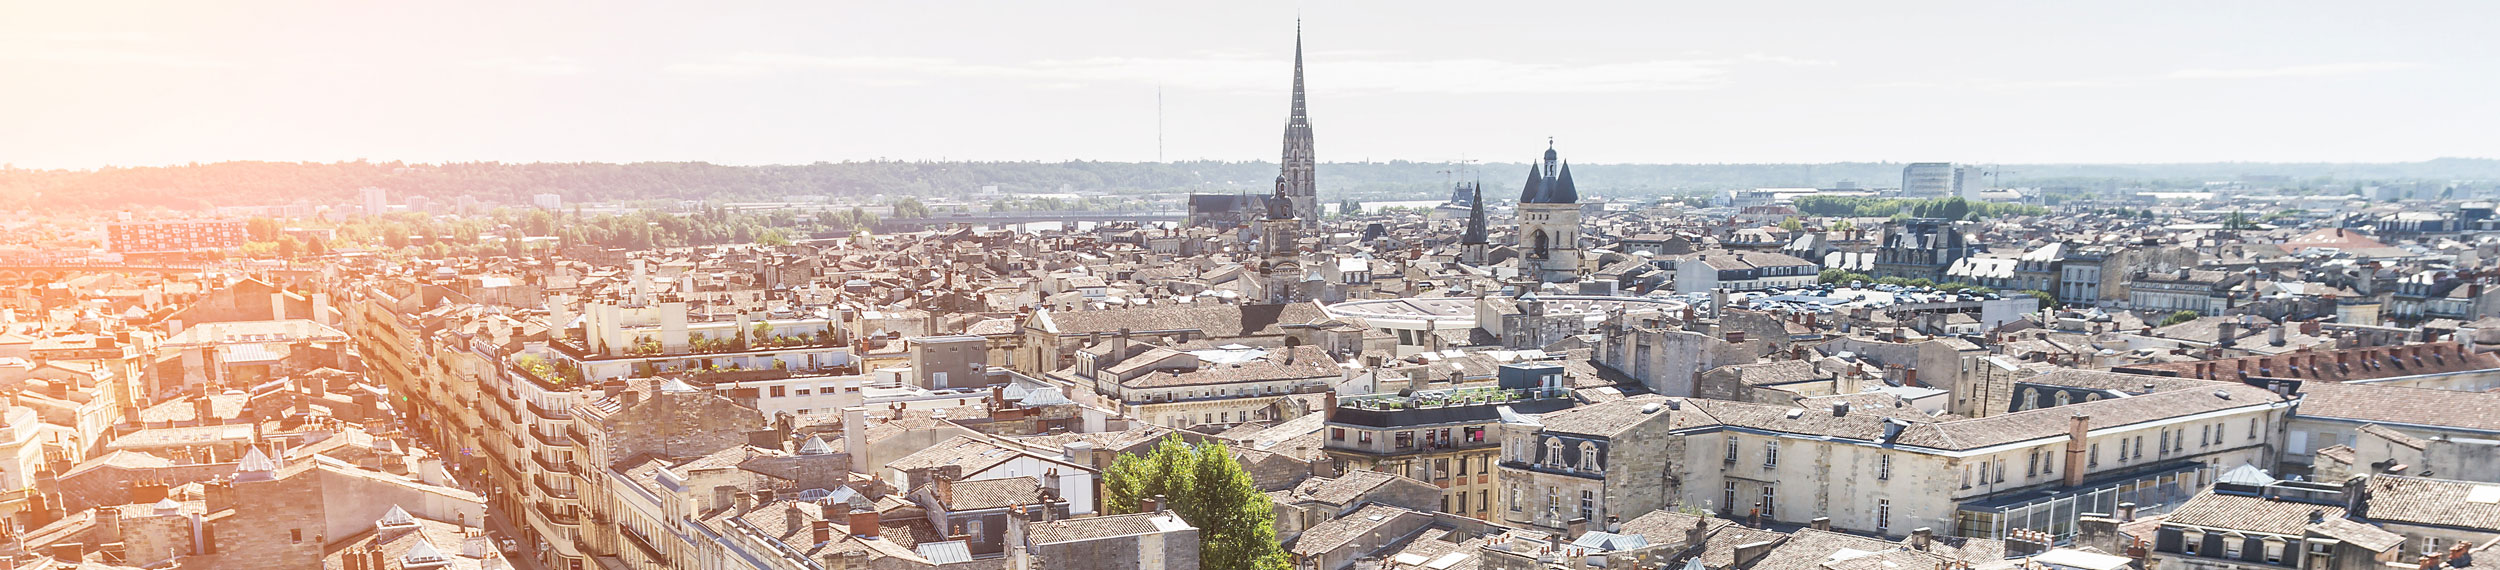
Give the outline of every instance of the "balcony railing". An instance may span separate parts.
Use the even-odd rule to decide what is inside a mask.
[[[532,453],[531,457],[541,467],[549,472],[558,473],[570,473],[573,471],[574,463],[567,461],[559,461],[555,459]]]
[[[543,431],[533,429],[528,431],[542,444],[549,447],[571,447],[572,441],[564,435],[547,433]]]
[[[569,509],[558,508],[547,502],[539,502],[534,505],[534,510],[550,523],[561,526],[577,526],[581,523],[578,514]]]
[[[559,486],[552,480],[557,477],[571,478],[567,476],[550,476],[543,473],[532,478],[539,489],[551,497],[562,499],[579,499],[578,492],[574,489],[564,486]]]
[[[537,400],[528,400],[526,405],[530,412],[542,418],[554,420],[568,419],[573,418],[569,409],[544,407]]]

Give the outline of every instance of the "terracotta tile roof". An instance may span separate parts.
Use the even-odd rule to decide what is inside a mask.
[[[1895,439],[1896,444],[1951,450],[1964,450],[2057,436],[2068,433],[2074,414],[2088,414],[2091,429],[2130,425],[2207,412],[2280,403],[2284,398],[2270,391],[2246,385],[2225,384],[2210,390],[2179,390],[2122,398],[2105,399],[1979,418],[1910,424]]]
[[[2219,494],[2208,491],[2194,496],[2167,516],[2164,524],[2251,532],[2285,536],[2301,536],[2314,521],[2342,519],[2346,514],[2345,509],[2336,506],[2277,500],[2255,497]]]
[[[2300,416],[2392,425],[2429,426],[2500,433],[2500,394],[2429,389],[2371,384],[2303,383]]]
[[[2374,475],[2367,481],[2368,497],[2364,517],[2371,521],[2472,528],[2488,532],[2500,530],[2500,502],[2479,502],[2470,500],[2478,489],[2489,488],[2483,495],[2500,499],[2500,484],[2484,483],[2388,475]]]

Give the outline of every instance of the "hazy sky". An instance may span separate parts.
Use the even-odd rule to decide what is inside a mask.
[[[1216,2],[167,2],[159,4],[0,0],[0,161],[23,167],[83,167],[223,160],[594,161],[693,160],[746,164],[878,159],[1151,160],[1157,158],[1157,89],[1160,84],[1164,157],[1274,160],[1286,112],[1292,33],[1298,13],[1306,34],[1311,111],[1321,160],[1528,160],[1551,135],[1574,161],[1658,163],[1880,161],[2042,162],[2403,161],[2448,156],[2500,157],[2500,54],[2488,28],[2500,18],[2500,2],[1863,2],[1322,2],[1261,4]]]

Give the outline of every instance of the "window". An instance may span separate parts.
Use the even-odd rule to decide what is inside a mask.
[[[1546,511],[1549,517],[1559,513],[1559,496],[1557,488],[1549,486],[1547,490],[1547,494]]]
[[[795,396],[807,396],[811,394],[811,391],[807,389],[800,389],[795,391]]]
[[[302,535],[300,527],[293,529],[289,529],[290,533],[290,542],[300,543],[302,540]]]
[[[1877,503],[1875,525],[1875,529],[1878,534],[1888,533],[1891,510],[1889,499],[1879,499]]]
[[[1890,476],[1892,468],[1892,458],[1887,454],[1879,454],[1879,461],[1877,479],[1882,480],[1888,480]]]
[[[2211,443],[2211,436],[2212,426],[2200,426],[2200,447],[2209,447]]]
[[[1477,499],[1478,509],[1480,510],[1489,509],[1489,491],[1479,489]]]
[[[2097,467],[2098,463],[2099,453],[2100,448],[2098,443],[2092,443],[2089,452],[2087,459],[2087,468],[2092,467]]]
[[[1732,512],[1736,507],[1738,503],[1738,483],[1731,481],[1724,483],[1723,497],[1725,508]]]
[[[1448,464],[1449,460],[1445,458],[1433,460],[1433,480],[1438,481],[1447,480],[1450,473]]]
[[[1593,490],[1582,490],[1580,500],[1580,516],[1587,518],[1595,518],[1596,501],[1595,495]]]
[[[1221,423],[1230,423],[1231,421],[1230,412],[1222,412],[1219,416]]]
[[[1368,431],[1358,432],[1359,443],[1367,445],[1373,443],[1373,433]]]
[[[2198,555],[2203,541],[2203,536],[2201,532],[2189,531],[2182,532],[2182,549],[2185,554],[2194,555]]]
[[[1468,513],[1467,502],[1468,497],[1464,493],[1460,493],[1455,496],[1457,506],[1456,510],[1450,512],[1461,513]]]
[[[2134,438],[2134,458],[2141,458],[2142,450],[2145,446],[2144,438],[2139,435]]]
[[[1202,413],[1203,418],[1201,423],[1208,424],[1212,424],[1216,423],[1214,413]]]
[[[1440,512],[1455,512],[1451,510],[1451,498],[1445,494],[1441,499]]]
[[[1513,512],[1517,512],[1521,511],[1525,501],[1524,496],[1524,489],[1515,484],[1510,488],[1509,510]]]
[[[1457,475],[1461,477],[1468,475],[1469,461],[1463,457],[1457,461]]]
[[[2224,548],[2224,557],[2231,559],[2239,559],[2243,557],[2243,548],[2245,540],[2239,538],[2225,535],[2222,541]]]
[[[2030,452],[2026,472],[2026,478],[2039,476],[2039,470],[2041,455],[2039,450],[2035,449]]]
[[[972,519],[966,522],[966,533],[978,540],[985,536],[983,520],[978,519]]]
[[[786,386],[771,386],[769,389],[769,397],[784,397],[787,395],[786,390]]]
[[[1734,463],[1738,461],[1739,453],[1739,442],[1737,437],[1731,434],[1727,437],[1725,449],[1725,462],[1730,463]]]
[[[1766,484],[1762,489],[1760,495],[1760,513],[1764,519],[1770,519],[1774,518],[1775,503],[1774,487]]]
[[[1559,439],[1548,438],[1545,444],[1545,449],[1546,457],[1544,463],[1550,466],[1560,466],[1562,461],[1561,444]]]
[[[2158,442],[2160,446],[2160,453],[2165,455],[2169,453],[2171,449],[2170,431],[2166,430],[2162,430],[2159,435]]]
[[[1337,441],[1345,441],[1345,430],[1342,428],[1331,428],[1331,439]]]
[[[1593,442],[1582,442],[1579,448],[1579,470],[1598,473],[1601,469],[1598,459],[1599,455],[1598,450]]]
[[[2420,550],[2420,554],[2424,556],[2429,556],[2442,553],[2440,546],[2440,538],[2425,536],[2419,541]]]
[[[2261,418],[2251,418],[2249,421],[2249,428],[2247,437],[2250,439],[2255,439],[2259,434]]]
[[[2125,438],[2119,438],[2119,448],[2117,454],[2118,460],[2122,462],[2126,461],[2129,457],[2128,451],[2129,447],[2129,440]]]
[[[1994,481],[2001,483],[2006,479],[2007,473],[2007,468],[2008,462],[2001,458],[1996,460],[1995,464],[1996,470]]]
[[[1778,458],[1779,442],[1775,440],[1765,442],[1764,468],[1777,467]]]
[[[2270,538],[2265,541],[2264,546],[2265,559],[2267,563],[2280,564],[2284,561],[2284,551],[2287,544],[2280,539]]]

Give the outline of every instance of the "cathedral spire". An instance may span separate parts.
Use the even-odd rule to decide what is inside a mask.
[[[1289,202],[1291,215],[1307,226],[1315,225],[1319,221],[1315,169],[1316,163],[1311,125],[1308,119],[1304,85],[1303,58],[1300,24],[1297,19],[1294,54],[1294,65],[1290,112],[1283,138],[1283,147],[1280,159],[1280,184],[1274,197]]]
[[[1297,19],[1293,69],[1291,120],[1296,123],[1307,123],[1307,110],[1305,100],[1303,54],[1300,22]]]

